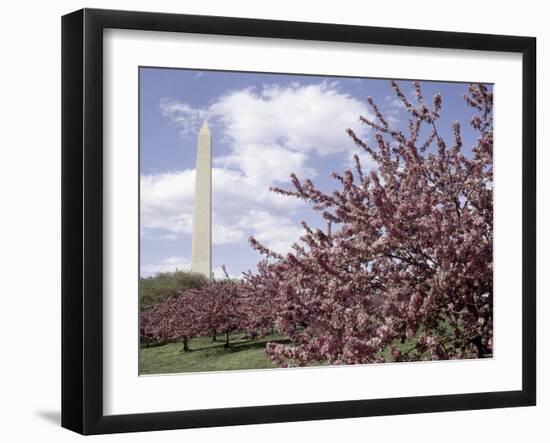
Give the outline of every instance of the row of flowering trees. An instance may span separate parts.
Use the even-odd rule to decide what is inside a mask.
[[[260,297],[265,294],[257,291],[252,283],[246,284],[242,281],[230,279],[224,268],[225,278],[218,280],[214,279],[210,281],[204,278],[199,282],[198,287],[190,289],[174,294],[158,304],[142,311],[140,322],[140,329],[141,341],[146,344],[164,342],[182,341],[184,352],[189,350],[189,338],[200,336],[211,336],[215,342],[218,335],[223,335],[225,339],[225,346],[230,347],[230,333],[241,332],[251,338],[262,336],[272,331],[274,323],[274,313],[277,307],[273,304],[260,302]]]
[[[289,339],[289,343],[268,343],[266,355],[279,367],[316,363],[349,364],[427,359],[477,358],[491,355],[493,347],[493,156],[492,93],[484,85],[471,85],[464,101],[475,112],[469,124],[478,133],[476,145],[464,150],[459,122],[453,123],[451,140],[444,140],[438,127],[442,103],[441,95],[436,95],[430,106],[424,99],[420,85],[414,82],[415,103],[407,98],[395,82],[390,83],[408,115],[408,131],[392,128],[371,97],[368,101],[376,119],[360,119],[374,131],[373,143],[367,143],[349,129],[349,135],[358,148],[370,156],[375,167],[364,171],[359,157],[355,155],[355,169],[333,174],[340,188],[331,194],[320,191],[311,181],[292,176],[293,190],[274,188],[274,192],[306,201],[326,222],[326,229],[312,229],[306,223],[301,241],[292,245],[292,252],[282,256],[251,238],[250,243],[263,257],[255,272],[246,273],[240,282],[227,280],[207,282],[201,287],[170,298],[142,318],[142,336],[166,340],[183,339],[186,349],[188,336],[224,334],[239,330],[251,335],[262,334],[274,328]]]
[[[189,350],[189,338],[197,336],[212,336],[215,341],[218,334],[224,334],[226,338],[226,345],[229,345],[229,334],[234,331],[242,329],[240,310],[241,306],[238,288],[239,283],[229,279],[209,281],[204,277],[197,287],[173,294],[162,302],[142,312],[140,322],[141,341],[145,343],[158,342],[166,342],[182,340],[185,352]]]

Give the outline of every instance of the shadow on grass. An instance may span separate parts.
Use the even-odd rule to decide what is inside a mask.
[[[285,344],[290,342],[290,339],[283,338],[285,339],[266,340],[262,341],[251,340],[243,343],[231,343],[227,351],[232,352],[237,352],[261,348],[265,348],[267,343],[272,343]]]
[[[291,341],[285,337],[280,339],[257,339],[259,340],[238,341],[230,342],[229,347],[226,347],[225,342],[219,342],[219,344],[215,345],[204,346],[199,348],[192,348],[187,351],[181,351],[187,354],[194,352],[203,351],[209,355],[226,351],[229,352],[237,352],[261,348],[265,348],[266,344],[272,342],[274,343],[285,344]]]

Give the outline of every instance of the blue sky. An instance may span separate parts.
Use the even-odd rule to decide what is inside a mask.
[[[357,149],[344,130],[351,127],[368,141],[372,139],[370,131],[358,121],[359,115],[372,116],[365,99],[371,95],[391,123],[406,129],[407,116],[386,79],[351,78],[153,68],[140,68],[140,168],[141,276],[180,269],[188,269],[190,265],[194,177],[197,132],[206,118],[212,131],[213,181],[213,266],[215,275],[220,275],[220,267],[225,264],[231,275],[236,277],[248,269],[253,270],[260,256],[249,247],[247,239],[251,234],[267,246],[284,253],[301,234],[300,221],[304,220],[314,227],[324,224],[307,203],[268,192],[271,185],[290,188],[289,176],[293,171],[302,179],[309,178],[324,191],[331,191],[338,185],[330,175],[332,171],[342,172],[350,166],[353,153],[362,156],[364,170],[369,168],[369,158]],[[437,128],[440,134],[450,141],[452,124],[456,119],[462,123],[464,146],[469,147],[475,143],[476,137],[467,125],[473,113],[461,97],[469,85],[463,83],[422,82],[423,93],[427,103],[437,92],[443,95],[443,113]],[[403,92],[412,97],[411,81],[400,81]]]

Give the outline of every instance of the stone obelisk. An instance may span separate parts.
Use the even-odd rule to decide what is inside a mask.
[[[198,136],[197,149],[196,170],[195,198],[193,215],[192,238],[192,261],[191,268],[193,272],[201,273],[210,279],[212,275],[211,265],[212,225],[212,208],[211,204],[212,192],[211,146],[211,134],[206,120],[200,130]]]

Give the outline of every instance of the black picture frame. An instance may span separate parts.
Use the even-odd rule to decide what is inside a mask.
[[[525,406],[536,405],[536,75],[536,38],[417,30],[205,16],[84,9],[63,16],[62,21],[62,426],[82,434],[96,434],[311,420]],[[103,78],[103,30],[108,28],[307,40],[509,52],[522,54],[522,92],[523,96],[522,145],[523,170],[522,209],[522,390],[492,392],[298,404],[282,404],[262,406],[121,415],[103,415],[103,344],[102,340],[103,308],[102,292],[103,276],[103,161]]]

